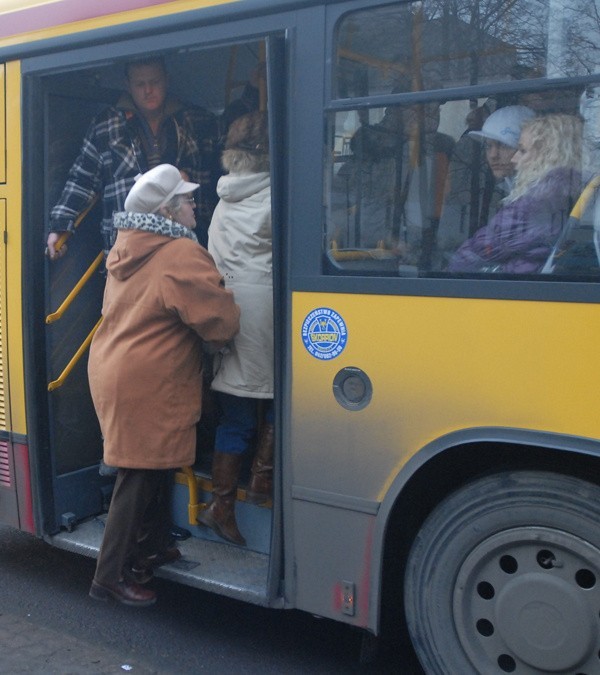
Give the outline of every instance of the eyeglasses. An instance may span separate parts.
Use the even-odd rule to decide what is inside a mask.
[[[196,207],[196,203],[194,199],[192,198],[183,198],[185,199],[181,199],[180,203],[186,203],[190,204],[194,208]]]

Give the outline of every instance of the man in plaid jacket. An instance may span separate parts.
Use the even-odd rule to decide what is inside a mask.
[[[215,187],[218,176],[217,120],[210,112],[198,107],[186,106],[167,94],[167,76],[164,62],[159,57],[129,62],[126,67],[127,90],[115,105],[107,108],[93,120],[85,136],[79,156],[71,168],[60,199],[51,211],[46,250],[51,260],[64,254],[66,246],[56,251],[56,243],[63,232],[73,232],[76,219],[90,204],[96,195],[100,195],[102,202],[102,220],[101,227],[106,253],[111,248],[116,236],[113,226],[113,213],[124,210],[124,201],[137,176],[162,163],[173,164],[181,170],[186,179],[200,184],[200,194],[196,196],[198,207],[199,240],[205,238],[211,215],[217,200]]]

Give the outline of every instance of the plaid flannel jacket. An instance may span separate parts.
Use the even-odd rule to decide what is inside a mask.
[[[49,232],[73,231],[76,219],[92,201],[96,194],[100,194],[102,199],[102,219],[101,228],[106,252],[112,247],[116,234],[113,225],[113,213],[124,210],[124,202],[137,174],[146,172],[149,168],[138,133],[139,125],[134,122],[136,113],[129,96],[123,96],[117,105],[107,108],[92,121],[85,136],[80,153],[70,170],[63,192],[58,202],[51,211]],[[174,123],[177,140],[177,155],[176,166],[187,173],[190,180],[200,184],[199,210],[198,219],[200,225],[206,230],[217,201],[215,186],[219,176],[218,145],[218,130],[216,117],[204,109],[197,107],[185,107],[172,99],[168,99],[166,105],[167,114],[166,123]]]

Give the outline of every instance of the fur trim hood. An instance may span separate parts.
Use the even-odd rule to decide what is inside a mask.
[[[119,212],[114,215],[114,226],[119,231],[116,241],[107,258],[106,267],[109,273],[119,280],[127,279],[147,263],[158,251],[175,239],[186,238],[197,244],[197,238],[193,231],[176,222],[157,214]]]

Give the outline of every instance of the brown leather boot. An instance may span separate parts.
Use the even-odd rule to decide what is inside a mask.
[[[273,424],[264,424],[262,428],[251,471],[251,478],[250,483],[246,492],[246,498],[249,503],[260,504],[265,502],[272,497],[273,456],[274,436],[274,428]]]
[[[239,475],[242,462],[242,455],[232,454],[215,451],[213,456],[212,471],[213,493],[211,504],[197,516],[197,522],[210,528],[217,534],[228,541],[241,546],[246,546],[246,541],[239,531],[235,518],[235,504]]]

